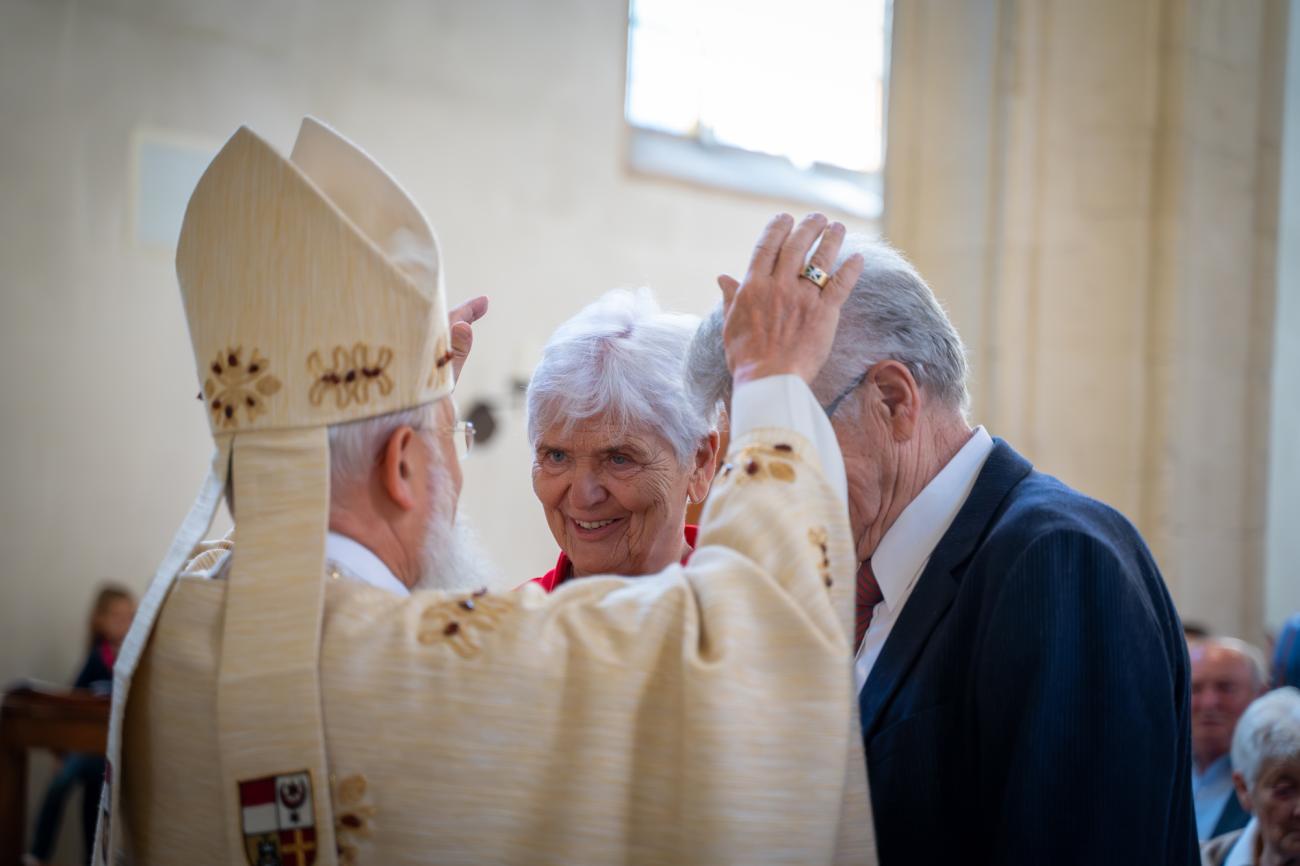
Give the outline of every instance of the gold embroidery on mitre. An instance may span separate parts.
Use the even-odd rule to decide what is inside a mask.
[[[363,775],[352,775],[340,780],[334,778],[335,800],[335,831],[338,862],[343,866],[355,866],[359,857],[358,839],[371,837],[373,831],[370,822],[378,810],[374,805],[365,802],[368,784]]]
[[[816,527],[809,530],[808,536],[810,541],[820,552],[820,560],[818,564],[819,573],[823,579],[825,586],[829,589],[833,584],[828,547],[828,531],[823,527]]]
[[[451,363],[455,355],[448,347],[445,338],[439,337],[435,344],[435,359],[434,366],[429,375],[426,386],[433,387],[436,383],[441,384],[444,379],[451,374],[452,368]]]
[[[269,373],[267,361],[255,348],[246,364],[241,358],[242,346],[220,352],[209,366],[209,376],[204,383],[203,394],[215,421],[225,427],[237,426],[242,411],[249,424],[265,411],[265,399],[277,393],[282,387],[280,381]]]
[[[319,406],[328,394],[333,393],[337,408],[344,409],[353,403],[362,404],[369,402],[371,385],[376,388],[381,396],[386,396],[392,391],[393,382],[387,371],[394,357],[393,351],[387,347],[379,347],[372,359],[370,346],[358,342],[350,349],[340,346],[335,347],[331,354],[332,365],[326,366],[319,352],[314,351],[308,356],[307,367],[314,381],[309,392],[309,399],[313,406]]]
[[[444,600],[427,608],[421,615],[421,623],[417,638],[424,645],[446,643],[463,658],[469,658],[477,654],[481,647],[474,637],[473,631],[487,632],[496,628],[503,614],[513,606],[503,598],[490,596],[485,589],[481,589],[468,596]]]

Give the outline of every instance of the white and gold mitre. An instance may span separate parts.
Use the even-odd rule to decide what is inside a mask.
[[[204,401],[216,447],[209,476],[144,597],[116,666],[107,776],[97,862],[116,862],[132,847],[119,823],[120,787],[112,781],[121,763],[124,719],[133,675],[187,554],[207,532],[225,490],[234,490],[238,542],[225,583],[215,707],[223,807],[231,850],[240,850],[249,835],[239,819],[243,794],[270,778],[293,778],[296,794],[309,805],[294,812],[297,821],[311,821],[322,863],[332,862],[333,841],[318,665],[324,600],[324,553],[329,511],[328,426],[423,405],[450,394],[453,383],[448,321],[438,242],[420,210],[398,184],[363,151],[323,124],[307,117],[287,160],[246,127],[238,130],[214,158],[191,196],[180,234],[176,264]]]
[[[402,188],[361,150],[321,123],[307,117],[288,160],[247,128],[241,128],[223,147],[201,179],[189,203],[178,244],[177,271],[209,419],[215,436],[240,431],[324,426],[427,403],[450,392],[452,384],[446,305],[438,243],[426,219]]]

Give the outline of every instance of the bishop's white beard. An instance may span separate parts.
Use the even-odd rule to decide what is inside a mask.
[[[450,475],[438,461],[432,461],[430,470],[431,482],[437,501],[430,517],[421,554],[420,574],[414,589],[429,589],[453,592],[490,587],[495,584],[495,573],[465,517],[459,514],[452,517],[450,513],[454,508]]]

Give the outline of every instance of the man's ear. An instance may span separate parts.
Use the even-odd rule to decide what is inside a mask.
[[[907,441],[913,436],[920,410],[920,387],[905,364],[892,359],[880,362],[873,366],[869,377],[887,414],[887,421],[895,441]]]
[[[384,491],[393,504],[403,510],[410,510],[416,507],[417,502],[414,482],[415,470],[414,456],[415,440],[415,431],[409,426],[404,425],[394,430],[387,441],[380,459],[380,479]]]
[[[701,441],[694,456],[694,464],[686,492],[692,503],[701,503],[708,493],[716,470],[719,455],[720,435],[716,430],[710,432],[706,438]]]
[[[1254,814],[1253,806],[1248,788],[1246,784],[1242,773],[1234,771],[1232,775],[1232,779],[1238,800],[1242,808],[1249,813]]]

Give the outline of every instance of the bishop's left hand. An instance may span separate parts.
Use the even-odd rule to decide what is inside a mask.
[[[467,301],[452,309],[449,313],[451,350],[453,355],[452,361],[454,378],[459,381],[462,369],[467,359],[473,344],[473,323],[484,317],[488,311],[489,301],[486,296],[478,296]]]

